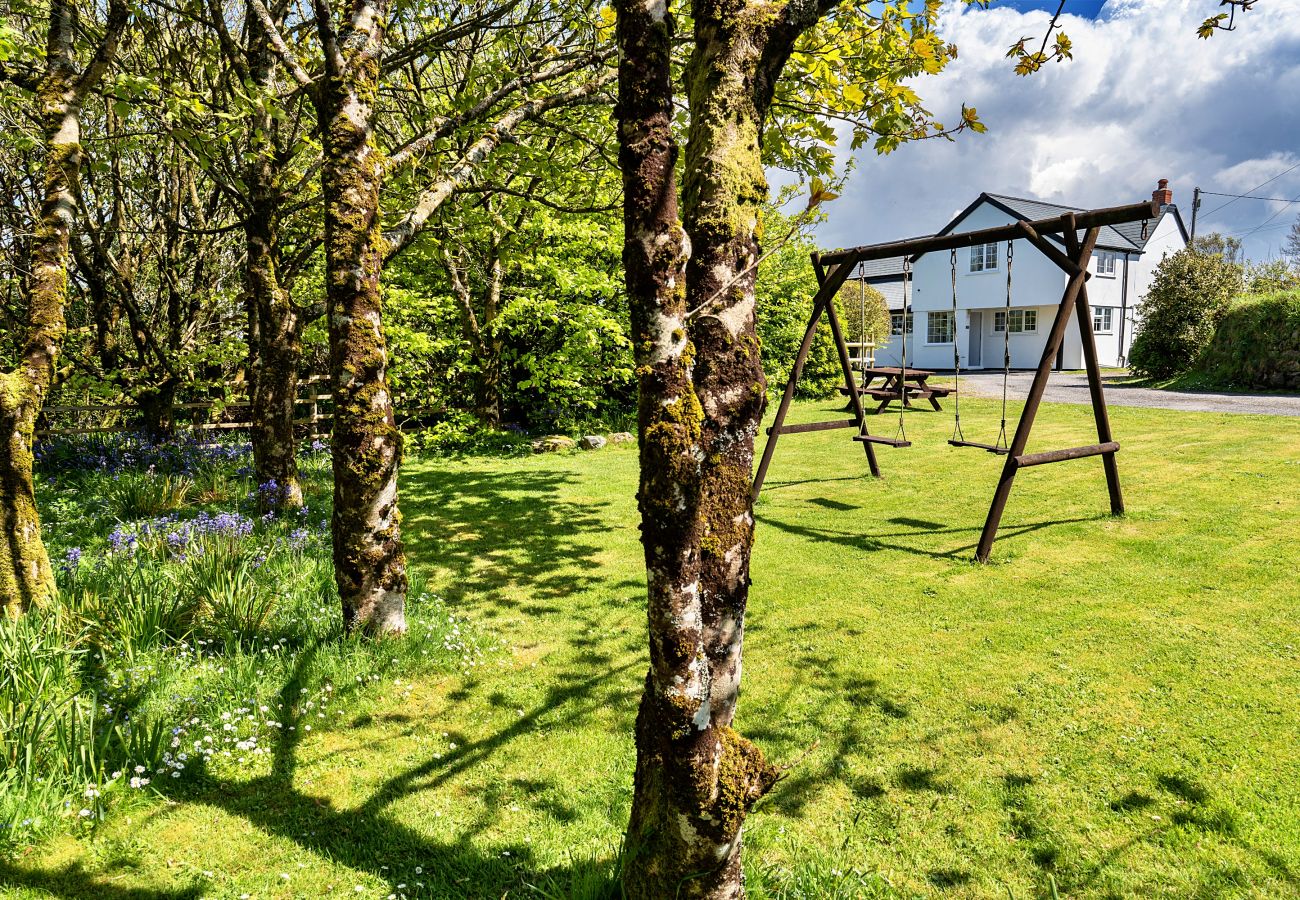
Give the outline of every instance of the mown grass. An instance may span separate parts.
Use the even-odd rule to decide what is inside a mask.
[[[759,524],[739,726],[779,762],[806,757],[756,810],[746,835],[751,897],[1285,897],[1300,894],[1300,633],[1295,548],[1300,537],[1300,422],[1288,419],[1114,408],[1129,515],[1110,519],[1100,464],[1091,459],[1025,471],[1018,480],[991,566],[969,562],[1001,461],[981,452],[947,447],[948,417],[920,412],[908,417],[913,449],[881,452],[885,479],[867,480],[861,448],[836,431],[785,438],[756,514]],[[645,668],[643,582],[635,505],[636,451],[610,447],[598,453],[505,459],[422,460],[408,464],[402,487],[411,562],[434,591],[511,650],[473,671],[423,675],[365,693],[340,720],[281,745],[270,768],[201,780],[110,818],[84,834],[37,846],[0,868],[9,896],[130,898],[607,896],[631,792],[633,714]],[[1091,416],[1087,407],[1045,405],[1030,450],[1088,442]],[[994,402],[963,400],[968,436],[996,432]],[[795,420],[823,418],[829,405],[800,404]]]

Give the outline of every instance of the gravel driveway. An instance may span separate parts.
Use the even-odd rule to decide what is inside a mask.
[[[1103,373],[1107,402],[1111,405],[1198,411],[1289,416],[1300,416],[1300,395],[1254,394],[1160,390],[1130,386],[1120,383],[1126,376],[1116,373]],[[1049,380],[1044,399],[1049,402],[1088,404],[1090,399],[1086,375],[1072,372],[1053,372]],[[962,374],[962,390],[973,396],[1001,397],[1002,374],[999,370]],[[1027,395],[1033,376],[1032,372],[1012,372],[1009,379],[1009,395],[1020,400]]]

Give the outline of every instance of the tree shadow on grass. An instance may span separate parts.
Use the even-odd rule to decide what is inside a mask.
[[[536,615],[559,612],[560,608],[549,602],[569,595],[601,580],[595,557],[600,548],[585,536],[610,529],[608,500],[580,502],[563,498],[564,490],[577,482],[576,475],[553,471],[492,472],[466,463],[415,472],[405,476],[402,484],[404,521],[403,528],[408,544],[420,546],[419,555],[455,574],[454,594],[475,594],[475,604],[489,616],[509,609]],[[531,600],[526,604],[507,595],[514,589],[525,588]]]
[[[240,818],[266,834],[293,842],[309,854],[386,880],[393,893],[403,883],[418,896],[476,898],[528,895],[531,889],[567,897],[571,886],[582,886],[583,897],[617,897],[617,853],[577,857],[562,865],[542,865],[527,842],[503,842],[489,851],[479,839],[503,815],[515,792],[493,785],[472,790],[485,811],[460,829],[453,840],[439,841],[400,820],[394,804],[413,795],[449,788],[452,779],[506,751],[511,742],[540,728],[576,728],[609,701],[601,687],[621,679],[635,663],[609,668],[588,677],[575,673],[549,689],[542,700],[504,728],[477,741],[456,734],[457,748],[389,775],[362,803],[349,807],[336,807],[330,798],[305,793],[295,781],[300,747],[311,712],[294,707],[311,665],[311,651],[303,652],[279,693],[286,711],[268,775],[247,779],[230,779],[213,774],[200,759],[190,761],[191,777],[184,785],[160,778],[158,785],[175,804],[205,805]],[[76,864],[55,868],[12,866],[0,860],[0,884],[20,885],[65,898],[102,898],[106,900],[192,900],[208,892],[202,885],[173,890],[120,887]],[[563,822],[577,817],[557,785],[542,775],[509,783],[537,799],[533,805]],[[462,785],[447,793],[456,801],[465,792]],[[374,754],[383,750],[372,741],[365,746]]]
[[[915,537],[927,538],[937,535],[978,535],[980,527],[933,528],[927,527],[903,531],[860,533],[828,528],[817,528],[781,520],[769,514],[756,514],[757,521],[797,536],[820,542],[837,544],[852,549],[866,552],[884,550],[892,550],[934,559],[960,561],[973,557],[978,541],[968,542],[947,550],[930,550],[904,539]],[[1003,525],[998,531],[998,543],[1003,545],[1007,541],[1054,526],[1100,521],[1111,517],[1104,515],[1056,519],[1024,524]]]
[[[200,884],[178,889],[161,889],[126,887],[112,883],[116,876],[100,876],[87,871],[79,862],[48,868],[32,868],[15,865],[0,858],[0,887],[23,888],[60,897],[102,900],[196,900],[206,894],[205,886]]]

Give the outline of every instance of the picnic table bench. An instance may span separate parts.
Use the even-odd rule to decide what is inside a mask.
[[[905,407],[911,408],[913,400],[928,400],[935,411],[942,410],[937,398],[945,398],[952,393],[952,388],[928,385],[928,379],[934,375],[933,371],[909,368],[905,370],[898,367],[869,367],[862,372],[862,383],[857,386],[859,396],[867,396],[880,402],[872,412],[879,413],[885,410],[890,403],[898,401],[901,395]],[[848,395],[848,387],[839,387],[840,394]],[[872,387],[872,382],[881,378],[881,385]]]

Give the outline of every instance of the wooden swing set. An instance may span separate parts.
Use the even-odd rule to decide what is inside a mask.
[[[753,498],[758,499],[780,435],[846,428],[856,429],[852,440],[862,443],[872,476],[881,476],[874,447],[910,448],[903,420],[909,392],[906,384],[909,299],[913,263],[924,253],[950,250],[952,293],[954,372],[960,377],[960,355],[956,333],[958,306],[956,249],[1007,241],[1007,264],[1001,429],[993,443],[966,440],[960,419],[960,388],[954,388],[954,426],[949,445],[961,448],[973,447],[1007,457],[975,553],[980,563],[988,561],[1016,474],[1023,468],[1095,456],[1102,456],[1112,515],[1122,515],[1124,508],[1116,460],[1120,446],[1113,438],[1105,401],[1087,292],[1088,266],[1102,227],[1142,221],[1144,238],[1148,221],[1159,217],[1159,202],[1151,201],[1133,205],[1067,213],[1055,218],[1027,221],[975,231],[916,238],[813,255],[812,261],[819,284],[809,323],[779,405],[752,487]],[[893,438],[870,433],[853,364],[862,360],[851,358],[833,301],[855,267],[867,261],[903,256],[902,369],[897,381],[898,423]],[[1013,247],[1016,240],[1025,240],[1066,273],[1068,280],[1013,437],[1007,440],[1007,390],[1011,361],[1009,345]],[[1077,316],[1097,433],[1096,444],[1032,453],[1025,450],[1055,360],[1062,345],[1072,309]],[[853,418],[802,424],[784,424],[816,331],[823,315],[827,317],[842,369]],[[1060,234],[1064,251],[1046,236]]]

